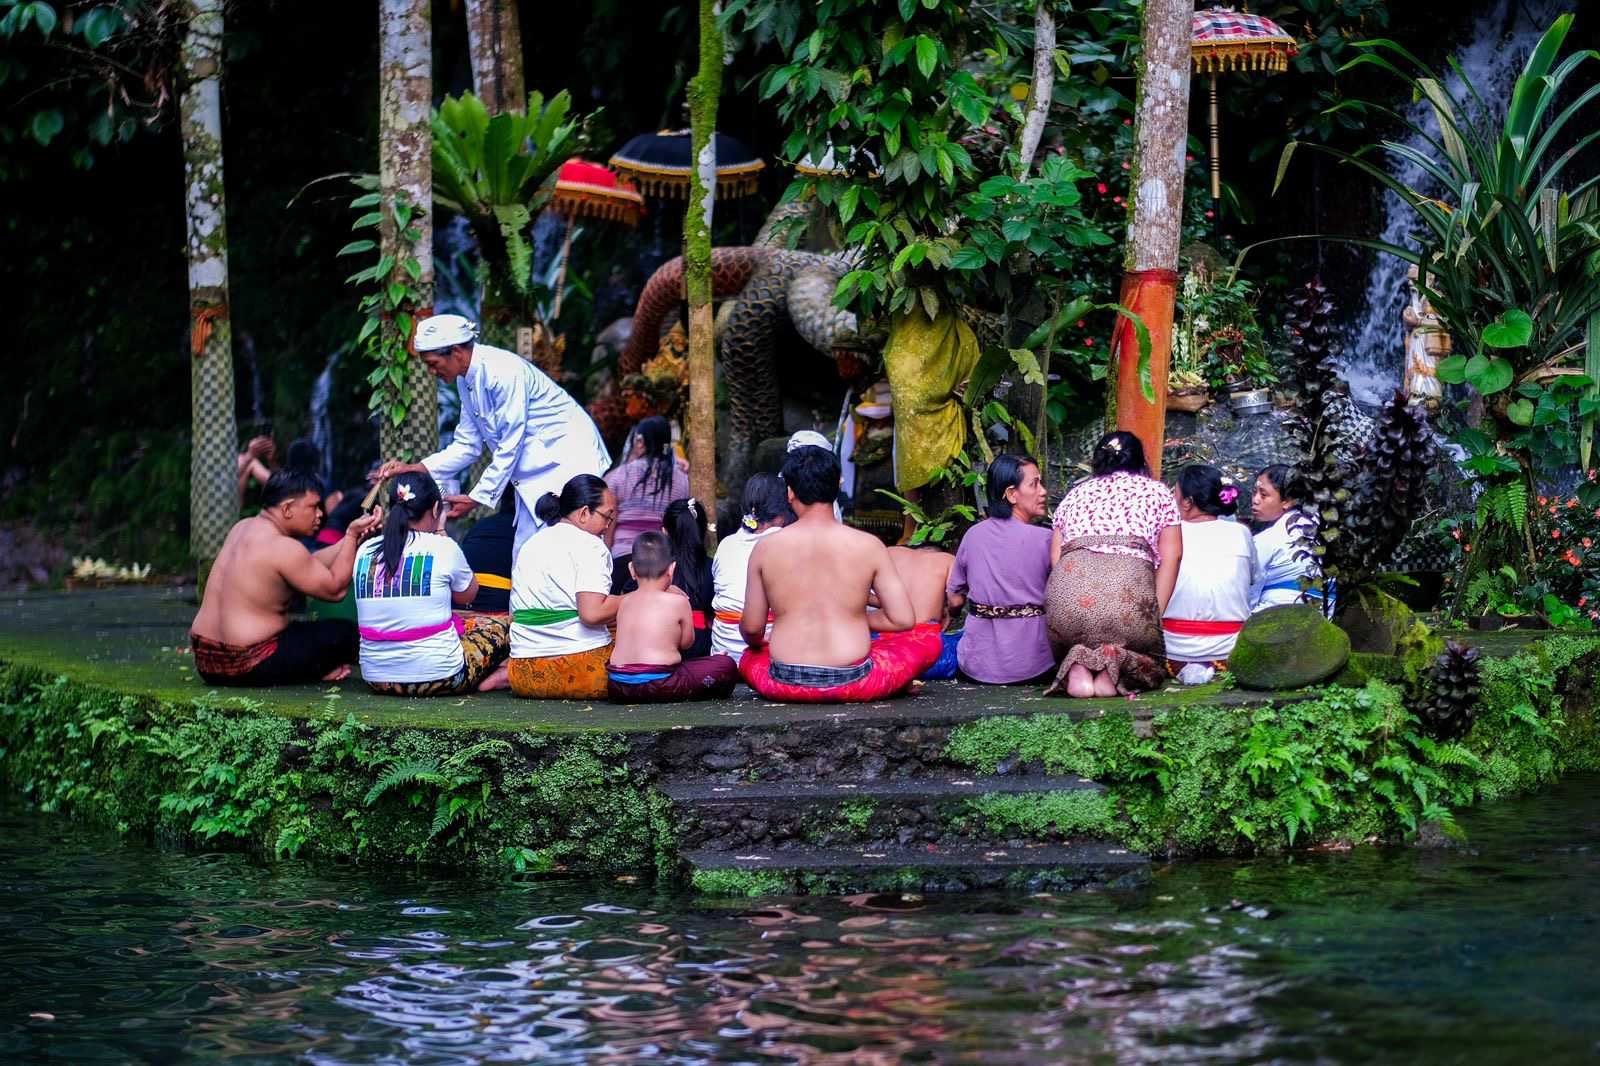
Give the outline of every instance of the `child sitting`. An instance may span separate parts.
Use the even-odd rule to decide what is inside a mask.
[[[1205,683],[1224,667],[1245,621],[1250,617],[1250,591],[1259,568],[1253,540],[1248,529],[1233,519],[1239,490],[1224,481],[1221,471],[1210,465],[1191,465],[1181,471],[1175,495],[1181,520],[1182,558],[1175,586],[1162,621],[1169,673],[1187,685]]]
[[[618,613],[616,638],[608,668],[608,691],[612,701],[625,703],[727,698],[738,681],[738,667],[728,655],[717,655],[684,661],[681,653],[696,641],[689,597],[672,584],[675,570],[671,545],[664,533],[650,532],[639,535],[633,544],[629,569],[639,588],[623,597]]]

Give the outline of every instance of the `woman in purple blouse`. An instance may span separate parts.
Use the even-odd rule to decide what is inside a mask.
[[[1027,458],[1001,454],[988,467],[986,490],[989,516],[963,536],[947,585],[947,598],[952,611],[966,604],[967,614],[964,634],[958,647],[958,666],[966,679],[990,684],[1045,683],[1056,671],[1043,606],[1050,569],[1050,528],[1035,524],[1047,511],[1046,490],[1037,465]]]

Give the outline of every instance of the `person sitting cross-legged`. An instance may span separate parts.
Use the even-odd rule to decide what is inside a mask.
[[[949,619],[946,589],[955,561],[955,556],[932,545],[913,547],[896,545],[889,548],[890,557],[907,588],[918,623],[931,623],[940,626],[943,651],[939,659],[922,676],[921,680],[951,680],[957,676],[959,645],[963,635],[960,630],[947,633],[942,630]]]
[[[381,511],[351,523],[339,543],[309,554],[299,541],[315,535],[322,520],[322,485],[316,476],[296,469],[273,473],[262,492],[262,511],[238,522],[230,530],[206,580],[202,603],[189,632],[197,674],[213,685],[257,686],[343,680],[357,656],[356,624],[346,620],[288,621],[289,605],[296,593],[331,602],[342,600],[349,585],[358,546],[382,521]]]
[[[758,543],[751,554],[740,629],[750,649],[739,662],[741,677],[764,698],[795,702],[867,702],[899,695],[940,658],[943,647],[938,623],[918,623],[911,598],[884,545],[872,535],[843,526],[834,518],[833,503],[839,491],[840,469],[837,458],[827,449],[805,446],[789,452],[781,473],[797,521]],[[868,598],[875,598],[879,609],[868,614]],[[772,619],[770,645],[766,636],[769,607]],[[883,635],[873,642],[872,631]]]
[[[477,581],[460,547],[442,532],[444,505],[438,486],[427,473],[407,473],[396,477],[382,537],[365,544],[358,553],[354,581],[361,644],[360,657],[362,677],[376,694],[414,697],[448,695],[505,686],[504,672],[495,670],[510,652],[508,621],[481,614],[466,618],[453,614],[452,605],[470,603],[477,594]]]
[[[731,657],[720,655],[684,660],[681,655],[695,644],[696,635],[689,596],[673,584],[675,568],[671,544],[664,532],[645,532],[635,538],[628,568],[638,588],[624,595],[618,610],[616,638],[608,666],[609,696],[614,703],[663,702],[696,699],[729,697],[738,680],[738,669]]]

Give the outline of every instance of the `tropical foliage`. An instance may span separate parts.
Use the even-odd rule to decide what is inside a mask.
[[[537,320],[532,254],[528,233],[533,220],[550,199],[555,171],[584,146],[589,118],[570,116],[571,100],[564,90],[546,102],[539,92],[530,93],[525,113],[503,112],[490,117],[482,101],[470,93],[444,99],[433,118],[433,172],[435,204],[464,217],[473,231],[484,265],[483,324],[488,337]]]
[[[1524,567],[1534,561],[1526,508],[1538,476],[1579,461],[1588,466],[1600,399],[1600,176],[1573,173],[1572,166],[1598,137],[1589,105],[1600,95],[1600,86],[1579,87],[1576,79],[1599,54],[1582,50],[1560,57],[1573,17],[1564,14],[1547,31],[1519,76],[1503,118],[1452,61],[1456,82],[1447,81],[1396,41],[1368,41],[1345,69],[1372,66],[1401,80],[1413,96],[1429,103],[1436,127],[1425,130],[1391,107],[1368,101],[1345,101],[1339,109],[1375,113],[1406,125],[1424,139],[1422,148],[1385,140],[1380,149],[1421,169],[1428,185],[1411,188],[1392,176],[1365,152],[1352,154],[1322,145],[1307,145],[1371,176],[1411,208],[1423,230],[1419,249],[1362,241],[1420,266],[1425,291],[1457,344],[1458,354],[1439,363],[1441,381],[1468,385],[1474,398],[1483,400],[1480,422],[1460,410],[1452,425],[1454,437],[1467,451],[1466,467],[1480,482],[1478,562],[1497,565],[1518,555]],[[1289,145],[1279,166],[1280,180],[1296,145]],[[1585,485],[1584,500],[1600,503],[1600,493]]]
[[[397,233],[402,254],[380,253],[374,263],[350,276],[347,281],[364,289],[358,308],[365,317],[355,342],[374,365],[366,380],[372,389],[368,407],[393,427],[403,424],[415,394],[408,388],[408,372],[412,358],[409,345],[414,326],[409,308],[419,306],[419,283],[422,276],[421,264],[411,250],[421,234],[415,222],[416,209],[403,190],[396,190],[392,219],[384,220],[385,208],[375,180],[369,176],[356,179],[357,187],[368,190],[351,201],[351,208],[364,212],[352,223],[352,230],[371,230],[375,235],[387,220]],[[354,240],[341,248],[339,255],[371,255],[380,251],[376,236]],[[392,319],[395,328],[386,330],[381,327]]]

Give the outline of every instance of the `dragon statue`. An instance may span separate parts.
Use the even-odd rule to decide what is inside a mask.
[[[727,300],[717,319],[717,350],[728,403],[729,439],[720,476],[725,486],[737,486],[744,482],[755,447],[762,439],[783,433],[782,408],[774,349],[782,321],[787,318],[802,339],[822,355],[834,357],[841,372],[851,377],[863,370],[855,315],[832,306],[834,290],[847,268],[842,257],[759,245],[715,248],[712,254],[714,298]],[[660,267],[646,284],[637,303],[630,339],[618,358],[617,377],[622,380],[640,373],[646,362],[656,355],[663,322],[685,300],[683,259],[679,256]]]

